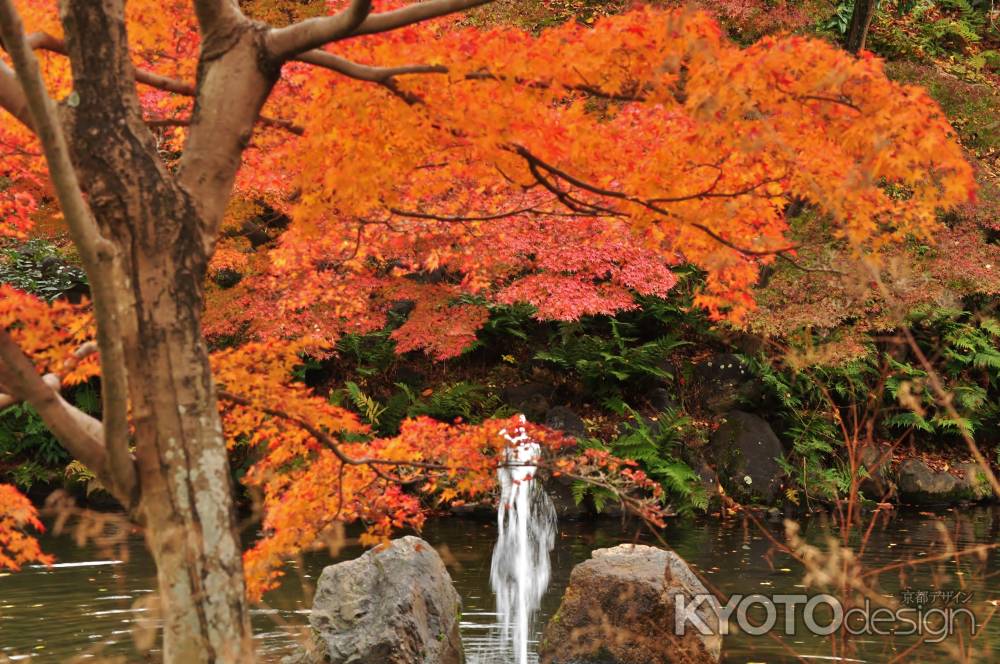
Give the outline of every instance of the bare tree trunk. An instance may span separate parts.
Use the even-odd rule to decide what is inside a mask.
[[[865,48],[867,36],[878,4],[878,0],[855,0],[851,21],[845,45],[847,51],[856,54]]]
[[[213,243],[212,230],[218,222],[208,211],[220,216],[239,162],[239,150],[223,143],[219,149],[229,158],[199,172],[209,183],[222,182],[214,189],[196,192],[183,186],[157,153],[156,143],[143,120],[136,93],[121,0],[64,0],[60,8],[78,103],[67,119],[73,160],[99,231],[113,247],[118,268],[111,290],[122,298],[117,324],[121,340],[135,446],[136,489],[130,512],[145,526],[146,540],[157,565],[165,663],[253,663],[254,657],[244,587],[241,550],[235,529],[229,465],[200,318],[203,307],[203,285]],[[269,89],[264,75],[254,77],[256,97],[238,105],[247,115],[257,112]],[[254,42],[252,31],[228,31],[226,55],[242,44],[248,53]],[[254,120],[230,123],[229,131],[246,139]],[[224,55],[202,66],[202,85],[216,63],[226,61]],[[216,109],[195,108],[195,125]],[[254,67],[255,57],[242,58]]]
[[[241,550],[234,526],[230,476],[225,444],[210,372],[197,314],[201,309],[200,284],[180,271],[168,270],[154,263],[137,271],[140,303],[138,311],[140,335],[127,348],[140,481],[143,491],[138,513],[145,524],[147,542],[156,562],[162,614],[165,662],[253,662],[253,649],[244,591]]]

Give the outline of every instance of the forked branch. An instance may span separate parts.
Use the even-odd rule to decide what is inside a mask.
[[[332,16],[315,17],[306,19],[287,27],[272,29],[268,36],[267,43],[271,55],[278,60],[283,60],[332,42],[342,39],[350,35],[361,25],[371,12],[372,4],[371,0],[351,0],[347,8]]]
[[[370,14],[371,0],[353,0],[348,8],[333,16],[308,19],[284,28],[271,29],[266,40],[269,55],[275,60],[282,61],[294,58],[298,55],[332,42],[352,37],[390,31],[413,24],[483,5],[492,0],[429,0],[412,4],[402,8],[382,13]]]
[[[663,201],[674,202],[715,198],[734,198],[750,194],[761,187],[780,180],[782,178],[770,178],[739,190],[728,192],[717,192],[718,178],[705,190],[688,195],[670,198],[646,199],[628,193],[591,184],[543,160],[521,145],[512,145],[507,148],[524,159],[530,171],[539,184],[555,194],[564,205],[576,211],[589,209],[607,214],[624,214],[599,203],[584,201],[559,185],[559,180],[577,189],[602,198],[625,201],[669,218],[675,215],[661,205]],[[690,222],[691,226],[706,234],[717,242],[745,256],[756,257],[785,254],[798,248],[795,244],[773,249],[752,249],[735,244],[702,223]]]

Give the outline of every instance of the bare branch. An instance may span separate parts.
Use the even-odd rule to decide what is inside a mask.
[[[564,205],[574,210],[582,209],[599,210],[607,213],[621,215],[622,213],[591,202],[582,201],[568,191],[557,186],[546,174],[559,179],[576,188],[601,197],[625,201],[637,205],[664,216],[673,216],[670,211],[662,207],[659,202],[665,201],[669,202],[722,197],[733,198],[749,194],[764,184],[777,181],[782,178],[769,179],[738,191],[719,193],[713,192],[718,180],[707,189],[701,192],[672,199],[644,199],[625,192],[599,187],[574,176],[559,168],[544,161],[521,145],[510,145],[508,149],[524,158],[527,163],[529,170],[540,184],[555,194]],[[740,246],[726,239],[706,225],[696,222],[689,222],[691,226],[701,231],[719,243],[743,255],[750,257],[758,257],[783,254],[798,249],[798,245],[790,245],[773,249],[758,250]]]
[[[397,216],[449,223],[459,223],[497,220],[527,214],[545,215],[547,211],[540,210],[535,206],[518,208],[493,214],[473,215],[440,215],[436,214],[390,207],[388,211]]]
[[[236,0],[193,0],[194,7],[202,35],[206,37],[223,29],[228,21],[237,20],[243,17]]]
[[[268,53],[277,60],[285,60],[328,43],[351,37],[372,34],[394,30],[405,26],[473,8],[487,3],[492,0],[430,0],[415,3],[399,9],[370,15],[370,0],[354,0],[347,10],[331,17],[309,19],[285,28],[271,30],[267,37]]]
[[[332,16],[309,18],[287,27],[272,29],[267,36],[266,42],[268,51],[276,60],[284,60],[326,44],[350,36],[365,20],[371,11],[372,5],[371,0],[352,0],[347,8]]]
[[[379,83],[383,83],[387,80],[401,75],[434,73],[443,74],[448,72],[448,68],[442,65],[406,65],[391,67],[382,67],[360,64],[339,56],[315,48],[297,57],[298,61],[316,65],[332,70],[354,79]]]
[[[193,97],[195,93],[194,85],[186,82],[161,75],[151,71],[139,68],[134,68],[135,80],[148,86],[189,97]],[[27,36],[26,40],[29,46],[34,49],[44,50],[62,55],[68,55],[65,41],[44,32],[36,32]]]
[[[259,116],[258,121],[266,126],[278,128],[298,136],[303,136],[305,132],[303,127],[287,120],[272,118],[268,116]],[[192,121],[191,117],[177,118],[162,117],[160,118],[145,118],[144,121],[148,127],[186,127],[191,125]]]
[[[422,103],[422,99],[416,95],[405,92],[398,87],[395,77],[403,75],[420,74],[444,74],[449,73],[447,67],[436,65],[406,65],[391,67],[382,67],[360,64],[339,56],[318,49],[314,49],[296,57],[298,61],[319,66],[358,80],[372,82],[383,86],[409,104]]]
[[[0,107],[6,110],[16,119],[29,128],[33,129],[32,121],[28,107],[27,99],[14,71],[5,63],[0,60]]]
[[[416,23],[477,7],[488,3],[493,0],[429,0],[422,2],[418,2],[399,9],[370,15],[350,36],[357,36],[373,34],[390,31]]]
[[[34,127],[44,151],[51,179],[73,240],[87,269],[93,291],[95,312],[98,323],[98,341],[103,362],[102,381],[103,423],[106,449],[109,457],[111,481],[107,484],[127,507],[137,485],[135,467],[129,451],[129,433],[127,417],[127,379],[120,322],[124,317],[122,300],[115,288],[120,266],[115,246],[102,236],[82,193],[55,104],[48,95],[36,57],[25,37],[22,22],[11,0],[0,0],[0,35],[10,55],[27,100]],[[58,406],[61,397],[51,402]]]
[[[103,428],[101,422],[84,413],[67,402],[58,392],[59,378],[51,374],[44,377],[38,375],[32,362],[14,341],[6,330],[0,329],[0,379],[10,394],[0,395],[0,407],[26,400],[37,412],[48,427],[66,449],[110,486],[106,451],[103,441]]]

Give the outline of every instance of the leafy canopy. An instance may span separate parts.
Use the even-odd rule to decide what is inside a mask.
[[[446,503],[488,492],[503,442],[497,432],[507,421],[470,425],[420,418],[404,423],[399,437],[377,438],[353,415],[288,379],[301,351],[331,348],[340,334],[381,328],[391,302],[411,299],[416,308],[394,333],[401,351],[423,348],[442,359],[459,353],[472,342],[490,303],[529,302],[541,318],[568,320],[635,307],[634,295],[662,295],[676,283],[669,267],[683,260],[704,270],[707,284],[695,301],[715,316],[741,320],[754,305],[749,292],[762,266],[796,249],[787,238],[786,208],[794,201],[807,201],[827,216],[837,235],[865,254],[908,236],[931,239],[938,227],[937,212],[973,197],[973,177],[941,111],[922,90],[887,81],[881,62],[869,54],[857,59],[825,43],[796,37],[766,38],[744,50],[727,41],[705,13],[641,8],[587,26],[569,23],[534,36],[516,29],[476,29],[451,18],[336,43],[321,57],[286,65],[246,154],[214,267],[249,273],[232,295],[209,300],[206,328],[217,335],[247,328],[254,342],[217,353],[213,360],[230,446],[253,446],[261,456],[243,481],[263,491],[264,536],[246,555],[250,592],[256,596],[276,583],[281,559],[318,541],[334,521],[363,520],[374,539],[402,526],[419,526],[428,502],[402,486],[410,484]],[[194,81],[198,39],[187,3],[171,0],[156,7],[129,3],[129,29],[137,68],[182,81]],[[55,371],[90,333],[85,311],[41,302],[6,287],[0,293],[0,320],[44,372]],[[38,146],[13,122],[0,125],[0,230],[24,236],[35,217],[53,214]],[[192,100],[185,92],[140,85],[140,100],[169,163],[182,152]],[[592,449],[584,461],[561,472],[596,472],[603,487],[652,485],[642,473]],[[273,248],[255,253],[235,228],[268,213],[291,221]],[[56,51],[43,51],[44,71],[54,96],[72,104],[67,61]],[[19,2],[30,29],[60,35],[53,2]],[[557,452],[564,441],[533,426],[531,433]],[[74,365],[73,372],[93,371],[93,360]]]

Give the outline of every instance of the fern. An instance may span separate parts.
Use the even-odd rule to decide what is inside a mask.
[[[387,408],[372,397],[363,392],[359,385],[352,381],[346,381],[344,388],[331,391],[329,400],[336,405],[344,405],[345,400],[349,402],[348,406],[352,408],[363,420],[374,428],[378,429],[380,418]]]
[[[346,334],[339,339],[335,347],[337,351],[342,357],[351,359],[355,364],[354,370],[362,377],[368,378],[385,373],[397,361],[396,346],[395,342],[390,338],[391,330],[387,329],[365,335],[357,334]]]
[[[660,483],[675,503],[679,513],[686,513],[696,509],[705,510],[708,506],[708,497],[697,473],[678,456],[680,447],[686,436],[693,435],[693,424],[691,419],[676,409],[664,411],[653,426],[637,412],[625,405],[625,412],[631,416],[630,422],[626,423],[622,434],[607,447],[615,456],[636,461],[648,475]]]
[[[634,325],[611,318],[607,335],[583,333],[581,324],[565,324],[560,327],[558,333],[549,348],[536,351],[534,359],[551,364],[563,371],[575,374],[589,385],[592,392],[600,395],[617,394],[625,384],[645,379],[664,379],[672,377],[664,367],[664,361],[674,350],[688,343],[672,336],[663,336],[641,343],[636,336],[632,336]]]

